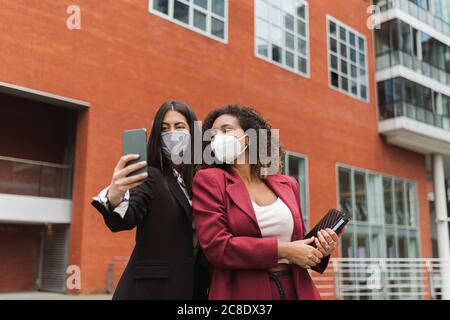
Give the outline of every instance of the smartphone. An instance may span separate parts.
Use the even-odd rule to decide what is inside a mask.
[[[123,137],[122,154],[124,155],[133,154],[137,154],[140,156],[138,159],[127,161],[126,167],[133,164],[144,161],[147,161],[147,147],[146,128],[129,130],[123,132]],[[147,172],[147,166],[146,166],[138,170],[131,172],[128,176],[132,176],[140,174]]]

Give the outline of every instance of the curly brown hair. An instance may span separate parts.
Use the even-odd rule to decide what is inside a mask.
[[[269,166],[262,164],[260,157],[261,156],[260,147],[265,144],[267,146],[266,155],[272,159],[271,148],[275,138],[272,134],[272,128],[268,121],[257,111],[250,107],[234,104],[232,105],[228,105],[214,110],[209,113],[203,122],[202,129],[203,133],[204,133],[211,129],[216,119],[223,115],[231,115],[237,118],[241,127],[245,132],[250,129],[253,129],[257,132],[262,129],[267,131],[267,140],[261,143],[259,135],[256,135],[257,160],[257,164],[251,164],[252,171],[257,174],[261,178],[266,178],[261,172],[261,168]],[[279,173],[283,170],[283,165],[284,151],[279,141],[279,152],[276,158],[278,168],[277,172]],[[220,164],[214,163],[209,165],[204,163],[196,168],[197,170],[214,167],[218,167],[229,171],[232,165],[226,164]],[[203,153],[211,141],[203,141],[202,149]]]

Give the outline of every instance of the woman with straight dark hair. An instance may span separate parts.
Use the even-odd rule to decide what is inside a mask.
[[[193,137],[202,135],[193,133],[197,130],[201,130],[196,123],[197,117],[188,105],[179,101],[168,101],[162,105],[156,114],[148,143],[148,169],[146,173],[128,177],[131,172],[145,167],[147,163],[141,162],[126,166],[128,161],[139,159],[137,155],[126,155],[121,158],[114,170],[110,186],[104,189],[98,196],[93,198],[92,204],[101,214],[110,231],[117,232],[136,228],[136,244],[112,299],[206,299],[209,282],[209,272],[207,262],[199,248],[192,219],[192,183],[194,171]]]

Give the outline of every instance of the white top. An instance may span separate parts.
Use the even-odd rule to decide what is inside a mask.
[[[253,201],[252,201],[259,227],[261,231],[262,237],[275,237],[282,242],[291,242],[294,226],[293,218],[290,210],[284,202],[279,197],[275,202],[267,206],[259,206]],[[279,259],[277,263],[291,263],[288,259]]]

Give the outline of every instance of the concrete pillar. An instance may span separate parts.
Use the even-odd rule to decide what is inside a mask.
[[[446,200],[447,193],[445,189],[444,160],[443,155],[437,154],[432,155],[433,167],[433,172],[434,194],[436,216],[438,251],[439,257],[443,262],[441,275],[442,279],[442,298],[446,300],[450,300],[450,244],[447,209],[447,198]]]

